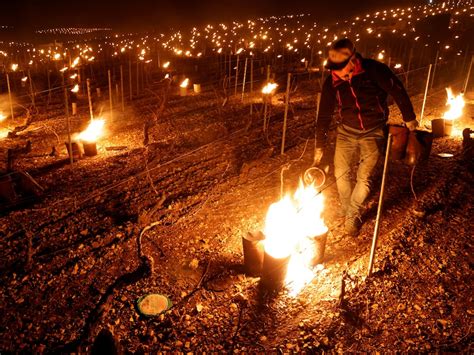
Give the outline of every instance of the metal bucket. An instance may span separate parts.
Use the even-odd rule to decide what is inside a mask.
[[[264,248],[263,241],[265,238],[262,232],[249,232],[247,235],[242,237],[242,241],[244,260],[245,273],[251,276],[260,276],[262,270],[264,255]]]
[[[445,118],[444,122],[445,120],[444,134],[447,136],[451,136],[453,128],[453,120],[446,120]]]
[[[314,250],[314,255],[311,261],[311,266],[314,266],[322,263],[324,259],[325,249],[327,238],[327,233],[329,232],[325,232],[325,233],[315,237],[311,238],[313,244]]]
[[[97,155],[97,149],[96,142],[82,142],[85,156],[93,156]]]
[[[428,160],[431,150],[433,138],[433,134],[430,132],[417,130],[410,133],[407,147],[406,156],[406,164],[413,165],[419,162]]]
[[[431,121],[433,137],[434,138],[442,137],[446,135],[445,130],[445,124],[446,120],[442,119],[434,119]]]
[[[179,90],[179,94],[182,98],[183,97],[187,96],[188,92],[188,88],[186,87],[180,87]]]
[[[392,134],[392,141],[390,153],[390,158],[393,160],[402,160],[405,156],[406,148],[408,143],[409,129],[403,126],[399,125],[389,125],[389,133]]]
[[[261,282],[264,288],[270,291],[279,289],[283,287],[287,272],[289,262],[291,255],[283,258],[275,258],[266,252],[265,251],[263,262]]]
[[[72,154],[73,160],[77,160],[81,158],[82,158],[83,152],[81,145],[77,142],[72,142],[71,144],[72,150]],[[67,150],[69,156],[71,156],[71,152],[69,147],[69,143],[67,142],[65,142],[65,143]]]

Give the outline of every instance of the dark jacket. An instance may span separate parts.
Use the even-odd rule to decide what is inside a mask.
[[[325,80],[322,91],[319,112],[316,125],[316,132],[317,146],[323,148],[326,144],[328,130],[336,107],[338,107],[339,122],[352,128],[363,131],[385,125],[389,116],[387,100],[388,93],[392,96],[400,109],[405,122],[415,120],[416,118],[410,99],[400,80],[395,75],[385,64],[371,59],[362,58],[359,54],[356,54],[358,60],[351,79],[347,81],[341,79],[333,73]]]

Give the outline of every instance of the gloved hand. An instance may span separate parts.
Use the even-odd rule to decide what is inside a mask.
[[[314,152],[314,155],[313,162],[312,166],[316,166],[320,165],[322,158],[324,154],[324,149],[322,148],[316,148]]]
[[[406,127],[410,130],[408,131],[415,131],[418,126],[418,122],[416,119],[408,122],[405,122]]]

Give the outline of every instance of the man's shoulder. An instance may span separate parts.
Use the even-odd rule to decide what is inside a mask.
[[[362,65],[365,69],[380,68],[386,67],[387,66],[383,63],[379,61],[369,58],[363,58],[362,61]]]
[[[363,62],[362,66],[369,76],[369,77],[374,78],[385,77],[388,75],[390,75],[391,71],[389,67],[385,64],[379,61],[372,59],[368,58],[363,60],[366,62]]]

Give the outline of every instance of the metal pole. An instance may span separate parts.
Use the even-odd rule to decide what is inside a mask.
[[[50,75],[50,71],[51,70],[47,69],[47,74],[48,90],[48,105],[51,100],[51,86]]]
[[[108,76],[109,92],[109,96],[110,114],[110,120],[113,121],[113,98],[112,87],[111,72],[112,71],[108,70]]]
[[[31,73],[30,69],[28,69],[28,74],[30,90],[31,98],[33,107],[35,107],[35,94],[33,90],[33,84],[32,80]]]
[[[14,119],[13,101],[12,100],[11,89],[10,84],[9,75],[10,74],[6,73],[7,84],[8,90],[9,100],[11,112],[11,118]]]
[[[463,93],[467,93],[466,92],[468,86],[469,80],[471,73],[472,66],[474,61],[474,54],[471,58],[471,60],[468,72],[464,85],[463,89]]]
[[[140,89],[139,86],[139,79],[140,75],[139,68],[139,62],[137,59],[136,72],[136,85],[137,97],[139,94]]]
[[[73,154],[71,137],[70,126],[70,121],[68,105],[68,91],[67,93],[68,88],[66,87],[64,87],[64,91],[66,110],[66,120],[67,128],[68,142],[69,152],[70,164],[72,168],[73,162]]]
[[[267,100],[268,102],[267,96],[269,95],[263,94],[264,107],[263,120],[263,132],[266,132],[267,127],[266,118],[268,109],[268,105]]]
[[[133,95],[132,78],[132,63],[130,59],[129,61],[129,88],[130,100],[133,100]]]
[[[120,72],[121,88],[121,100],[122,112],[126,111],[125,110],[124,99],[124,84],[123,71],[123,67],[121,64],[120,68]]]
[[[431,90],[434,84],[435,76],[438,62],[439,54],[439,50],[437,50],[436,55],[433,71],[433,74],[431,79],[430,90]]]
[[[62,73],[62,86],[64,87],[65,91],[65,106],[66,116],[69,116],[68,96],[68,94],[67,90],[68,90],[67,86],[65,86],[65,80],[64,73]]]
[[[427,96],[428,91],[429,87],[430,77],[432,66],[430,63],[429,68],[426,83],[425,93],[420,116],[420,126],[422,126],[422,123],[424,112]]]
[[[232,74],[231,70],[232,68],[231,63],[232,65],[232,53],[230,53],[229,56],[229,83],[228,82],[229,89],[230,89]]]
[[[316,152],[317,138],[316,140],[317,132],[317,123],[319,115],[320,104],[321,98],[321,92],[318,92],[316,98],[316,109],[315,126],[315,139],[314,152]]]
[[[383,173],[380,193],[375,226],[370,255],[368,270],[368,276],[371,276],[377,243],[379,233],[381,212],[382,212],[384,192],[387,171],[392,139],[392,134],[389,134],[388,136],[386,152]]]
[[[405,86],[406,90],[408,90],[409,78],[409,73],[411,68],[411,64],[413,56],[413,47],[414,49],[413,45],[410,50],[408,63],[406,71],[405,80]]]
[[[237,55],[236,72],[235,80],[235,84],[234,95],[237,95],[238,76],[239,72],[239,55]]]
[[[91,95],[90,80],[91,79],[87,79],[86,82],[87,86],[88,100],[89,105],[90,113],[91,120],[93,120],[93,111]]]
[[[254,66],[253,57],[251,58],[250,73],[250,93],[251,99],[252,100],[253,88],[254,70]],[[250,106],[250,115],[254,114],[253,113],[253,100],[252,102],[251,100]]]
[[[244,99],[245,90],[246,80],[247,70],[248,58],[246,58],[245,61],[244,72],[242,88],[242,103]]]
[[[281,148],[281,155],[285,154],[284,153],[285,145],[286,134],[287,124],[287,120],[289,105],[290,88],[291,84],[291,73],[288,73],[286,94],[285,101],[284,121],[283,126],[282,143]]]

